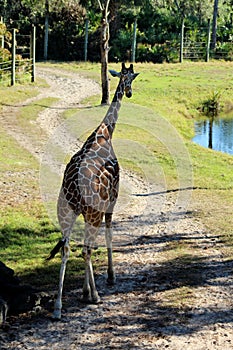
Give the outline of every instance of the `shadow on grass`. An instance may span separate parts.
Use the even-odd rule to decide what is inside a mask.
[[[40,291],[48,292],[57,291],[61,261],[61,254],[58,253],[54,259],[50,261],[46,260],[50,253],[61,237],[61,232],[48,224],[40,223],[35,230],[25,227],[27,226],[18,227],[13,229],[10,225],[3,226],[0,230],[0,260],[7,265],[15,270],[15,274],[20,278],[21,284],[25,284],[30,285]],[[65,284],[68,290],[81,286],[83,282],[84,268],[84,262],[82,256],[82,247],[79,242],[71,241],[71,254],[67,266],[67,273],[65,279]],[[101,249],[93,251],[93,262],[96,266],[97,270],[105,262],[106,255],[104,255]]]

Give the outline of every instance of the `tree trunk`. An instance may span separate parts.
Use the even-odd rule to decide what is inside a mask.
[[[47,60],[48,56],[48,40],[49,24],[49,0],[45,0],[45,24],[44,41],[44,60]]]
[[[100,42],[101,50],[101,70],[102,92],[102,97],[101,104],[109,104],[109,87],[108,70],[108,66],[109,38],[109,30],[108,13],[109,15],[108,9],[109,1],[107,1],[106,7],[102,7],[102,11],[101,32],[101,38]]]
[[[88,29],[89,21],[87,17],[85,20],[85,35],[84,50],[84,60],[86,63],[87,59],[87,55],[88,43]]]
[[[218,8],[218,0],[214,0],[213,18],[212,31],[212,32],[211,49],[215,49],[216,43],[217,26],[217,22]]]

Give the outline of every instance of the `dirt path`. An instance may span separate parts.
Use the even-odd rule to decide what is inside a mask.
[[[201,222],[194,216],[192,211],[182,215],[178,212],[172,217],[175,224],[171,226],[171,214],[174,210],[178,193],[158,193],[152,183],[150,190],[144,181],[127,172],[122,171],[123,188],[130,188],[131,194],[123,211],[118,208],[115,218],[114,236],[115,248],[115,263],[117,282],[113,288],[106,287],[104,270],[96,276],[97,286],[103,301],[100,305],[83,305],[77,300],[82,288],[65,293],[63,317],[60,322],[51,322],[48,312],[37,315],[27,315],[15,320],[7,334],[0,334],[1,349],[101,349],[164,349],[211,350],[220,349],[229,350],[233,348],[232,279],[232,261],[225,261],[221,252],[222,244],[219,237],[213,236],[211,232],[206,232]],[[42,131],[42,137],[38,140],[14,126],[14,114],[21,106],[5,107],[4,116],[1,121],[11,135],[40,161],[46,143],[61,122],[61,114],[68,108],[76,107],[83,98],[101,92],[98,84],[74,74],[49,69],[39,68],[37,74],[46,80],[50,87],[44,89],[36,98],[28,100],[24,104],[46,97],[55,97],[59,99],[52,107],[44,110],[37,118],[36,124]],[[58,138],[67,150],[75,141],[61,129]],[[55,164],[51,158],[48,163]]]

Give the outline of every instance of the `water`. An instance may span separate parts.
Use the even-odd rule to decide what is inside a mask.
[[[233,118],[217,118],[199,121],[195,123],[195,132],[196,136],[193,139],[194,142],[204,147],[230,154],[233,154]]]

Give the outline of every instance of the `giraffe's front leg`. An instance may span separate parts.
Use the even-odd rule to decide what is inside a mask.
[[[91,249],[88,247],[84,246],[83,251],[83,255],[85,262],[85,278],[83,288],[83,301],[87,303],[98,303],[100,300],[95,284],[95,283],[92,264],[91,259]]]
[[[115,275],[113,263],[112,254],[112,234],[113,236],[112,229],[112,213],[106,213],[105,216],[106,227],[105,232],[105,236],[107,249],[108,255],[108,268],[107,272],[108,274],[107,283],[110,285],[114,285],[115,283]]]

